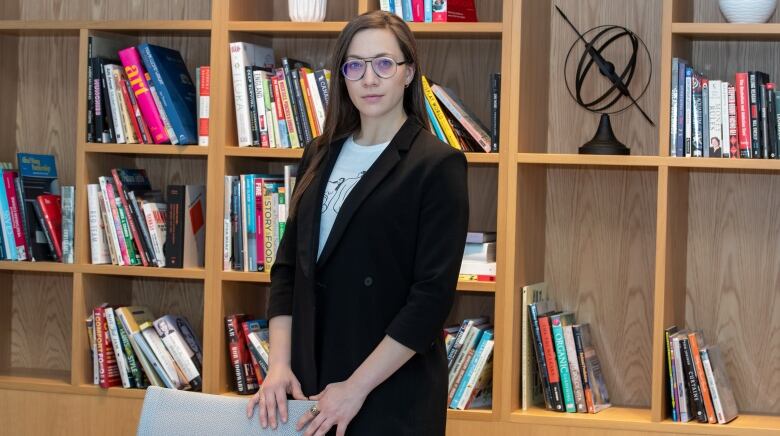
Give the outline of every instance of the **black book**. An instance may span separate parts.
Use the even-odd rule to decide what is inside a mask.
[[[241,221],[241,210],[242,204],[240,192],[240,177],[235,177],[232,182],[231,191],[231,227],[233,246],[233,270],[239,271],[243,271],[243,254],[244,250],[242,237],[243,231]]]
[[[311,142],[313,138],[313,133],[309,122],[308,113],[306,109],[305,92],[301,87],[300,80],[300,72],[298,68],[293,68],[290,73],[293,83],[292,87],[296,104],[299,109],[299,116],[303,131],[304,144],[300,144],[303,146]]]
[[[183,268],[183,263],[184,245],[183,241],[184,235],[185,191],[186,187],[183,185],[169,185],[167,189],[167,199],[166,238],[164,246],[164,251],[166,259],[166,268]]]
[[[94,77],[92,60],[93,56],[93,39],[90,35],[88,38],[88,51],[87,74],[87,133],[86,141],[91,143],[96,141],[96,131],[94,119],[95,108],[95,104],[93,86],[93,77]]]
[[[500,116],[500,101],[501,73],[493,73],[491,76],[491,136],[492,152],[498,152],[499,144]]]
[[[537,365],[537,375],[539,376],[543,390],[545,405],[548,410],[553,410],[552,397],[545,358],[544,349],[542,343],[540,330],[538,320],[538,311],[541,305],[543,305],[542,310],[544,312],[546,308],[546,302],[529,304],[527,309],[529,313],[529,320],[534,342],[534,349]]]
[[[298,100],[295,95],[300,95],[300,83],[293,80],[291,70],[303,67],[310,67],[309,64],[293,59],[283,57],[281,61],[285,77],[287,83],[289,102],[296,129],[301,147],[307,143],[303,124],[300,116],[302,107],[305,114],[305,106],[299,106]],[[308,129],[308,125],[305,127]]]
[[[759,110],[759,124],[761,132],[761,158],[765,159],[769,159],[769,144],[770,140],[769,129],[768,106],[768,91],[765,84],[761,82],[759,90],[759,102],[758,106]]]
[[[549,317],[562,312],[557,311],[553,311],[545,314],[539,314],[539,320],[546,318],[546,322],[540,322],[540,335],[549,335],[550,344],[549,348],[544,349],[545,357],[547,364],[547,371],[550,388],[552,410],[560,412],[566,412],[564,405],[562,386],[553,340],[552,326]],[[553,361],[554,368],[548,364]],[[548,357],[548,352],[550,353]]]
[[[681,337],[680,342],[681,352],[683,360],[683,371],[687,391],[689,406],[694,418],[698,421],[703,423],[707,423],[708,419],[699,383],[695,365],[691,353],[689,341],[688,337]]]
[[[112,112],[110,108],[110,102],[104,66],[112,64],[119,65],[121,64],[115,60],[111,60],[104,58],[99,57],[95,58],[98,72],[101,83],[101,95],[102,107],[105,121],[103,139],[104,143],[116,143],[116,137]],[[105,131],[106,127],[108,131],[108,136],[105,135]]]
[[[776,100],[776,92],[775,87],[771,86],[767,88],[767,99],[765,102],[767,110],[766,111],[767,115],[768,147],[768,158],[773,159],[777,159],[778,135],[775,100]]]
[[[260,68],[252,66],[247,66],[245,69],[248,98],[248,107],[250,115],[250,124],[252,135],[252,145],[257,147],[260,143],[260,132],[258,124],[258,110],[256,100],[253,71]]]
[[[19,172],[19,177],[22,194],[20,204],[24,205],[24,216],[32,260],[39,261],[48,261],[55,260],[55,256],[46,238],[45,225],[42,226],[36,214],[35,207],[38,195],[47,194],[60,195],[60,190],[57,177],[57,171],[54,156],[25,153],[17,153],[17,157]]]

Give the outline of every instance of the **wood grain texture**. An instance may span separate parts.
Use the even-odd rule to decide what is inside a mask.
[[[659,70],[661,39],[661,0],[565,0],[556,2],[582,33],[595,26],[609,24],[625,26],[640,36],[649,49],[653,70],[651,82],[646,94],[639,102],[654,121],[658,122],[660,77]],[[577,153],[577,148],[592,138],[598,124],[598,114],[593,114],[578,106],[568,93],[564,79],[564,64],[567,53],[577,37],[555,10],[551,14],[551,41],[549,67],[549,123],[547,139],[547,151],[553,153]],[[633,155],[658,155],[658,131],[644,119],[636,107],[611,117],[613,130],[618,139],[631,149]],[[596,68],[591,70],[583,90],[583,97],[587,102],[608,89],[609,81],[602,77]],[[638,96],[647,80],[649,69],[647,54],[640,48],[635,76],[629,88],[634,96]],[[629,56],[627,39],[622,39],[603,52],[604,56],[615,64],[618,71],[622,70]],[[583,49],[581,42],[572,53],[567,74],[572,87],[577,62]],[[615,108],[625,107],[627,99],[621,99]],[[596,32],[586,35],[591,38]]]
[[[14,368],[25,368],[47,370],[69,371],[71,360],[71,338],[72,276],[67,274],[38,274],[17,272],[13,274],[11,305],[11,325],[10,366]]]
[[[496,232],[497,206],[497,186],[498,180],[496,168],[470,166],[468,170],[469,217],[469,231],[483,231]]]
[[[6,373],[11,367],[11,357],[12,317],[12,300],[13,295],[12,290],[13,278],[13,274],[8,272],[3,272],[0,276],[0,280],[7,285],[0,292],[0,372]]]
[[[780,179],[769,173],[692,171],[690,176],[687,262],[688,268],[685,320],[689,328],[703,330],[706,342],[720,345],[740,412],[780,414],[780,400],[776,394],[780,386],[780,299],[777,292],[780,281],[780,257],[777,248],[780,244],[780,224],[776,218],[780,212]]]
[[[0,63],[0,76],[4,78],[0,85],[0,90],[6,101],[15,103],[0,105],[0,143],[5,144],[16,144],[16,118],[17,106],[18,81],[20,72],[17,60],[19,56],[19,45],[20,37],[13,35],[2,35],[0,38],[0,57],[8,61]],[[16,159],[14,147],[6,147],[0,148],[0,161],[7,162],[16,162]]]
[[[709,78],[728,81],[734,84],[736,72],[755,70],[762,71],[770,75],[770,79],[775,80],[780,72],[780,54],[777,49],[777,43],[772,41],[717,41],[695,40],[692,44],[692,58],[693,66]]]
[[[539,153],[547,151],[548,129],[548,105],[552,91],[550,69],[551,40],[556,38],[539,38],[539,35],[551,35],[551,18],[552,2],[551,1],[519,2],[517,8],[520,12],[520,36],[514,31],[513,44],[518,45],[518,49],[513,51],[512,64],[519,64],[519,77],[512,77],[513,81],[520,80],[515,86],[520,88],[519,96],[519,116],[516,125],[518,142],[515,149],[519,152],[535,152]],[[530,62],[525,59],[535,60]],[[512,132],[512,138],[516,133]]]
[[[211,15],[211,0],[106,0],[102,1],[88,0],[70,0],[66,1],[56,0],[25,1],[10,0],[20,3],[19,14],[21,19],[30,20],[128,20],[167,19],[171,20],[182,19],[209,19]]]
[[[479,293],[457,292],[453,306],[445,322],[445,326],[460,325],[463,320],[467,318],[472,318],[482,316],[487,316],[490,322],[494,323],[495,303],[495,299],[493,295],[487,295],[483,293]]]
[[[78,59],[79,38],[77,34],[60,36],[28,35],[19,38],[18,58],[9,60],[17,65],[18,83],[7,83],[19,88],[17,92],[11,91],[11,95],[17,94],[14,102],[16,106],[15,115],[14,136],[15,150],[3,146],[3,159],[8,160],[13,153],[12,162],[16,162],[15,152],[22,152],[50,154],[55,156],[60,185],[73,185],[75,181],[75,161],[77,116],[76,109],[78,81],[78,64],[73,60]]]
[[[547,172],[545,277],[560,309],[573,311],[578,322],[589,322],[613,405],[629,407],[648,407],[650,403],[652,348],[652,333],[657,172],[649,170],[623,169],[561,168],[551,167]]]
[[[718,4],[718,0],[691,0],[693,4],[693,18],[694,22],[701,22],[724,23],[728,22],[725,17],[720,11]],[[768,22],[772,23],[776,23],[780,22],[780,10],[776,9],[773,15],[769,18]]]

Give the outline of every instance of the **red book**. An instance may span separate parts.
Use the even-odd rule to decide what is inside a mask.
[[[46,226],[46,230],[50,235],[53,244],[58,258],[62,260],[62,220],[60,196],[51,194],[43,194],[35,197],[40,207]]]
[[[736,105],[737,127],[738,129],[737,134],[739,146],[739,158],[750,157],[752,140],[751,135],[750,107],[749,100],[749,93],[748,72],[737,72],[736,77],[735,91]]]
[[[251,394],[257,391],[259,387],[254,372],[246,343],[246,338],[243,332],[241,325],[248,317],[243,314],[236,314],[225,317],[228,337],[229,355],[231,365],[237,385],[237,390],[239,394]]]
[[[129,113],[129,117],[134,131],[137,139],[139,143],[144,143],[144,137],[139,126],[138,121],[136,117],[137,107],[133,103],[128,92],[125,78],[121,77],[120,76],[117,86],[120,90],[127,109]]]
[[[136,223],[135,219],[126,197],[126,188],[122,176],[127,177],[135,177],[143,179],[146,183],[144,184],[148,186],[148,179],[144,170],[128,170],[115,168],[111,170],[112,175],[120,201],[126,212],[126,218],[132,235],[132,239],[142,262],[143,266],[149,266],[149,260],[147,256],[143,245],[139,228],[140,223]]]
[[[411,0],[412,8],[412,18],[414,22],[425,22],[424,5],[424,0]]]
[[[94,308],[93,312],[94,324],[98,353],[99,367],[99,385],[103,388],[122,386],[121,378],[112,343],[106,322],[105,313],[105,305]]]
[[[447,22],[478,22],[477,17],[474,0],[447,0]]]
[[[262,385],[264,379],[261,367],[254,353],[250,350],[249,355],[251,359],[253,369],[258,382],[258,385]],[[252,346],[248,338],[250,333],[249,323],[245,321],[240,323],[246,340],[247,348]]]
[[[551,389],[554,410],[561,411],[566,411],[563,407],[562,388],[558,368],[556,353],[554,347],[551,333],[549,316],[539,316],[538,321],[540,330],[540,334],[546,362],[549,382]]]
[[[198,129],[199,145],[203,146],[208,145],[209,127],[210,74],[210,66],[201,66],[199,76],[199,100]]]

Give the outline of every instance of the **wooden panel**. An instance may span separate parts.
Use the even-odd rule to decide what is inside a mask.
[[[661,16],[661,0],[635,0],[625,1],[611,0],[565,0],[556,3],[582,33],[595,26],[609,24],[623,25],[638,34],[644,41],[650,52],[653,69],[653,76],[647,94],[638,102],[657,124],[659,111],[658,100],[660,81],[659,69],[661,40],[660,34]],[[550,56],[548,152],[559,153],[576,153],[578,147],[592,138],[598,124],[599,116],[579,107],[570,96],[564,83],[564,65],[567,51],[578,38],[557,12],[553,10],[551,18],[551,41]],[[643,155],[658,155],[657,128],[650,125],[635,107],[612,117],[612,126],[618,139],[631,149],[632,154]],[[592,68],[583,90],[583,98],[587,101],[607,90],[611,84],[594,69]],[[643,50],[638,53],[637,69],[629,90],[637,97],[647,80],[649,69],[647,55]],[[621,39],[603,53],[621,72],[629,55],[627,39]],[[577,63],[584,46],[580,43],[572,53],[567,74],[572,87]],[[625,107],[627,99],[621,99],[615,108]],[[591,32],[585,36],[591,37],[597,32]]]
[[[132,286],[132,300],[134,304],[142,304],[148,307],[157,318],[167,314],[183,316],[189,321],[198,338],[202,341],[203,335],[203,285],[200,281],[152,279],[134,279]]]
[[[780,210],[780,181],[774,173],[692,171],[690,176],[687,269],[685,319],[688,328],[702,329],[707,343],[716,343],[721,347],[740,412],[780,414],[780,399],[776,394],[780,386],[780,303],[777,292],[780,283],[780,224],[776,218]]]
[[[67,1],[51,0],[37,0],[35,1],[21,1],[20,19],[29,20],[114,20],[179,19],[209,19],[211,15],[211,0],[134,0],[130,1],[122,0],[108,0],[97,2],[90,0],[71,0]]]
[[[16,368],[26,368],[46,370],[70,370],[71,339],[71,326],[72,276],[65,274],[45,274],[16,272],[13,277],[11,304],[11,329],[10,366]]]
[[[741,71],[758,70],[770,74],[770,79],[775,80],[780,72],[780,55],[777,42],[769,41],[693,41],[692,46],[692,58],[693,66],[709,78],[721,80],[727,80],[734,84],[735,78],[735,73]]]
[[[519,7],[521,15],[521,22],[520,27],[522,34],[519,41],[519,59],[513,59],[513,63],[520,63],[519,84],[520,89],[519,96],[520,102],[517,129],[518,144],[516,150],[523,152],[543,152],[547,150],[548,120],[548,106],[550,87],[549,61],[551,40],[556,38],[539,38],[538,35],[550,35],[552,5],[550,1],[523,2]],[[525,59],[534,59],[534,62],[525,61]]]
[[[478,167],[470,166],[468,172],[469,214],[469,231],[483,231],[496,232],[497,194],[497,169],[488,167]]]
[[[455,325],[460,325],[463,319],[484,316],[489,317],[491,324],[494,319],[495,299],[493,295],[487,295],[480,293],[469,293],[457,292],[455,300],[452,309],[445,323],[446,326]]]
[[[73,60],[78,58],[78,34],[61,36],[29,35],[19,38],[19,56],[16,61],[19,83],[10,83],[18,87],[15,101],[16,109],[15,125],[13,129],[15,133],[16,150],[3,147],[2,159],[16,161],[15,152],[25,152],[51,154],[55,156],[60,185],[73,185],[75,181],[76,120],[77,116],[75,109],[78,83],[78,64]],[[8,121],[1,121],[4,125]]]
[[[4,79],[0,84],[0,91],[6,101],[11,104],[0,104],[0,143],[5,144],[15,144],[16,126],[17,101],[19,70],[17,61],[20,37],[12,35],[2,35],[0,38],[0,57],[7,61],[0,63],[0,74]],[[0,161],[7,162],[16,162],[15,151],[13,147],[5,146],[0,149]]]
[[[11,357],[12,317],[12,309],[13,295],[12,291],[13,277],[12,273],[4,272],[0,274],[0,279],[6,286],[0,292],[0,372],[7,372],[11,366]]]
[[[578,322],[589,322],[604,371],[613,406],[648,407],[650,400],[653,291],[654,287],[655,210],[657,175],[655,171],[630,169],[555,168],[548,168],[547,180],[545,277],[560,308],[575,312]]]
[[[347,21],[358,15],[358,4],[357,0],[331,0],[327,2],[325,21]],[[297,0],[274,0],[273,5],[273,20],[280,21],[290,21],[288,6],[289,2]]]
[[[726,18],[720,11],[718,4],[718,0],[691,0],[693,4],[693,16],[694,22],[702,22],[725,23],[727,22]],[[769,18],[768,22],[772,22],[776,23],[780,22],[780,12],[776,9],[773,15]]]

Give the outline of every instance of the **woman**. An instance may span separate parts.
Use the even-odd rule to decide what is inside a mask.
[[[414,39],[407,25],[393,14],[377,11],[359,16],[346,25],[337,41],[330,65],[333,76],[323,134],[306,148],[299,167],[290,216],[272,268],[269,309],[271,350],[268,374],[261,389],[246,406],[249,417],[258,403],[261,426],[276,428],[277,407],[282,421],[287,421],[286,397],[317,400],[317,404],[298,421],[298,429],[309,423],[305,435],[430,435],[443,435],[446,422],[447,364],[441,330],[452,305],[468,222],[467,165],[464,155],[445,144],[427,131],[420,71]]]

